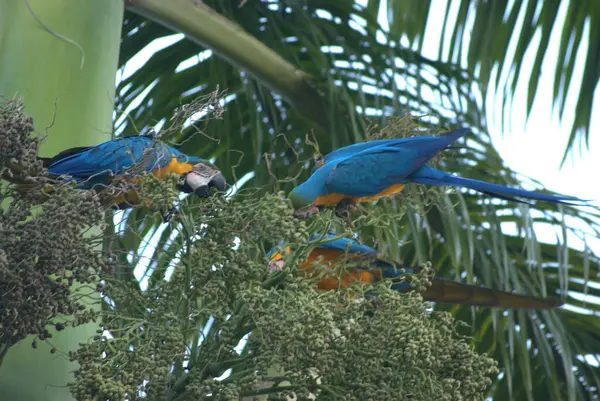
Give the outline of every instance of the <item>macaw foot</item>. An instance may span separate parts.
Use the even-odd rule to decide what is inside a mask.
[[[336,211],[339,212],[354,212],[357,208],[353,200],[349,198],[345,198],[340,201],[336,206]]]
[[[318,213],[319,209],[317,206],[313,205],[310,205],[303,207],[294,211],[293,216],[299,219],[307,219],[313,216],[317,213]]]
[[[351,215],[357,208],[354,203],[351,199],[346,198],[339,202],[336,207],[336,215],[346,220],[351,228],[354,228]]]

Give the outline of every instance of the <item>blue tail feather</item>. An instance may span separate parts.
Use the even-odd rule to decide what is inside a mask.
[[[518,198],[573,205],[585,201],[575,197],[544,194],[536,192],[508,187],[467,178],[458,177],[435,169],[430,167],[424,167],[409,176],[408,179],[412,182],[429,185],[441,185],[457,187],[462,187],[478,191],[501,199],[525,203]]]

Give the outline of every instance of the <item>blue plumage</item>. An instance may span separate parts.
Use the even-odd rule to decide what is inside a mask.
[[[343,253],[346,252],[366,257],[373,258],[370,264],[371,268],[380,269],[383,277],[390,279],[398,278],[407,274],[415,274],[414,268],[400,268],[391,263],[385,261],[377,257],[377,251],[373,248],[346,237],[339,238],[319,244],[318,248],[338,250]],[[411,289],[409,281],[402,281],[393,284],[392,289],[399,291]],[[335,238],[336,234],[326,234],[323,239]],[[315,234],[314,239],[318,238],[318,234]]]
[[[347,251],[349,260],[354,261],[364,258],[368,260],[367,265],[358,269],[363,272],[367,271],[372,273],[368,279],[362,275],[352,275],[357,269],[350,269],[344,273],[337,272],[333,275],[325,275],[322,282],[317,282],[317,286],[325,291],[337,288],[347,288],[358,280],[367,283],[375,283],[381,278],[392,279],[391,289],[402,292],[410,290],[412,286],[411,281],[404,279],[406,275],[419,273],[420,267],[407,267],[389,260],[385,260],[379,257],[375,249],[349,238],[338,238],[333,234],[326,234],[323,238],[326,242],[320,243],[307,258],[313,260],[323,257],[332,262],[344,260],[344,255]],[[423,300],[456,304],[486,306],[522,309],[546,309],[558,307],[564,303],[560,299],[552,298],[540,298],[532,296],[521,295],[434,277],[430,286],[422,292]],[[324,250],[332,250],[339,251],[339,256],[333,259],[331,254],[327,255]],[[311,240],[316,240],[320,237],[318,233],[313,236]],[[337,286],[331,283],[336,277],[338,281]],[[269,258],[274,253],[270,251]],[[309,271],[308,275],[311,276],[309,265]]]
[[[468,129],[460,129],[438,136],[421,136],[406,138],[376,140],[349,145],[333,151],[327,154],[323,160],[323,164],[336,160],[341,160],[347,157],[377,146],[384,146],[395,147],[402,146],[408,149],[412,147],[419,147],[423,153],[428,149],[434,150],[434,154],[439,151],[442,147],[446,146],[460,137],[465,135],[470,132]],[[315,171],[317,166],[314,166],[313,171]]]
[[[164,179],[173,173],[180,177],[176,186],[179,191],[186,193],[192,193],[201,198],[206,198],[212,195],[213,188],[224,192],[227,188],[226,180],[218,168],[206,160],[199,157],[189,156],[170,146],[147,136],[131,136],[108,141],[93,147],[68,148],[52,158],[41,158],[43,164],[48,170],[49,175],[59,181],[75,182],[80,189],[102,192],[104,201],[119,209],[129,208],[142,202],[137,191],[140,177],[149,172],[159,179]],[[103,190],[115,183],[107,192]]]
[[[289,196],[296,210],[314,204],[332,207],[343,199],[355,201],[365,201],[373,197],[384,196],[391,187],[410,183],[417,183],[431,185],[443,185],[469,188],[499,198],[520,202],[520,198],[558,203],[583,202],[576,197],[549,195],[492,184],[452,175],[425,165],[436,153],[449,147],[451,143],[468,133],[469,129],[458,129],[439,136],[428,136],[388,140],[380,140],[350,145],[332,152],[325,156],[323,165],[312,173],[309,179],[292,190]]]
[[[376,250],[366,245],[361,244],[354,240],[349,238],[345,237],[334,239],[337,235],[329,233],[324,235],[321,241],[326,241],[319,244],[318,248],[329,249],[334,249],[348,252],[366,256],[376,256],[377,252]],[[310,240],[316,240],[321,236],[317,232]]]
[[[583,202],[582,200],[574,197],[544,194],[526,190],[518,189],[471,179],[459,177],[427,166],[424,166],[409,176],[411,182],[430,185],[439,185],[469,188],[498,198],[520,202],[517,198],[521,198],[567,204],[574,202]]]
[[[79,152],[54,161],[48,167],[49,173],[53,175],[70,175],[74,181],[81,182],[82,189],[87,189],[96,184],[105,183],[113,176],[123,174],[133,167],[136,169],[135,173],[151,172],[167,166],[172,159],[176,158],[178,162],[195,164],[205,160],[187,155],[170,146],[146,136],[131,136],[108,141],[93,147],[85,148]]]

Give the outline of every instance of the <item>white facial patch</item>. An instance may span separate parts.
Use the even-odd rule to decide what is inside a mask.
[[[218,174],[220,173],[219,171],[206,164],[200,163],[193,166],[192,171],[189,172],[187,176],[187,181],[188,185],[194,189],[198,188],[201,186],[207,186],[210,181]]]
[[[214,175],[211,176],[207,176],[200,174],[199,175],[196,171],[192,171],[187,174],[186,179],[187,184],[194,190],[201,187],[206,186],[208,186],[209,182],[210,182]]]
[[[202,163],[197,163],[199,164],[194,165],[192,169],[188,174],[186,180],[188,185],[194,190],[203,186],[207,186],[214,177],[220,173],[220,171],[206,164]]]

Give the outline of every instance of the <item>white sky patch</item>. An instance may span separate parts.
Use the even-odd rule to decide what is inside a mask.
[[[148,252],[149,256],[143,255],[134,271],[134,275],[140,284],[140,288],[145,292],[148,288],[149,280],[157,265],[157,261],[151,259],[164,230],[168,227],[168,224],[164,223],[159,225],[157,230],[152,234],[142,252]],[[163,251],[168,250],[180,233],[182,227],[180,223],[171,233],[164,246]],[[174,266],[176,266],[179,261],[178,256],[170,262],[169,266],[165,272],[165,280],[169,280],[173,272]],[[139,280],[136,275],[136,274],[140,275]]]
[[[510,113],[510,123],[501,130],[501,100],[494,96],[495,88],[491,87],[485,100],[489,112],[488,121],[493,144],[509,167],[517,172],[538,180],[548,189],[561,193],[598,202],[600,198],[600,186],[590,185],[590,172],[600,170],[600,140],[594,135],[590,136],[590,151],[586,154],[577,151],[574,159],[571,155],[561,170],[560,164],[566,145],[579,93],[575,88],[581,83],[588,41],[589,29],[587,25],[578,48],[572,82],[566,102],[563,123],[559,124],[557,114],[552,112],[554,65],[558,57],[558,44],[568,5],[565,1],[560,7],[558,17],[552,33],[535,99],[529,121],[526,117],[527,86],[529,82],[523,78],[519,80]],[[450,45],[449,39],[441,43],[440,38],[448,3],[440,2],[440,7],[430,8],[422,53],[426,57],[436,60],[440,58],[440,45],[442,48],[442,60],[447,61],[447,55]],[[568,233],[567,244],[582,251],[586,245],[600,255],[600,241],[589,233],[585,242],[574,234]],[[552,226],[535,224],[535,229],[539,242],[556,243],[557,235]],[[521,77],[526,77],[533,66],[540,36],[537,32],[538,41],[531,44],[524,59]],[[525,13],[522,6],[517,19],[517,28],[509,43],[507,60],[512,60],[516,49],[518,35],[522,28]],[[600,130],[600,84],[596,88],[594,108],[592,115],[591,133]],[[460,2],[450,2],[449,20],[446,26],[446,39],[454,29]],[[385,30],[389,30],[387,19],[387,0],[383,0],[379,9],[378,21]],[[469,43],[474,19],[474,9],[470,9],[462,43]],[[422,91],[421,97],[428,102],[438,102],[433,93]],[[516,225],[502,225],[505,234],[516,234]],[[585,223],[572,220],[567,223],[577,229],[584,229]],[[510,74],[506,68],[502,73],[501,82],[505,82]],[[404,78],[396,77],[397,85],[406,87]],[[466,66],[466,52],[462,53],[461,65]],[[513,2],[513,7],[521,4]]]
[[[344,51],[343,47],[339,46],[322,46],[320,49],[322,53],[337,54],[342,54],[345,52]]]
[[[116,232],[120,234],[122,236],[124,233],[125,229],[127,226],[127,217],[131,211],[132,210],[118,210],[114,212],[113,217],[113,223],[115,227]]]
[[[156,85],[158,83],[158,79],[156,79],[142,91],[141,91],[139,95],[135,96],[133,100],[128,104],[126,109],[122,112],[121,112],[114,125],[116,127],[115,131],[115,135],[120,135],[125,127],[125,122],[129,117],[129,113],[138,108],[151,91]]]
[[[169,264],[168,268],[166,269],[164,279],[167,281],[169,281],[173,274],[175,270],[175,268],[180,261],[181,259],[181,253],[179,253]]]
[[[147,235],[143,239],[137,252],[139,260],[133,271],[134,276],[140,284],[140,288],[144,291],[147,289],[150,276],[154,268],[150,264],[154,262],[153,257],[158,243],[163,232],[169,226],[164,223],[158,226],[154,229],[149,231]]]
[[[214,380],[221,381],[225,379],[231,375],[232,369],[228,369],[220,376],[216,378]]]
[[[184,98],[190,96],[191,96],[205,90],[208,86],[208,85],[204,84],[206,85],[199,85],[183,92],[182,91],[181,97]]]
[[[568,304],[566,304],[562,306],[563,309],[571,311],[577,313],[585,315],[590,315],[594,314],[591,310],[584,308],[583,308]]]
[[[249,336],[249,334],[245,334],[239,342],[234,349],[240,356],[247,343]]]
[[[182,126],[183,130],[187,128],[207,115],[210,112],[207,110],[203,110],[193,114],[189,118],[185,120]],[[219,100],[219,105],[223,108],[230,102],[236,98],[236,94],[230,94]]]
[[[225,195],[226,198],[230,198],[234,196],[243,186],[255,176],[255,171],[250,171],[252,172],[247,173],[243,176],[235,183],[228,189]]]
[[[584,294],[579,292],[569,291],[568,294],[573,298],[582,302],[587,303],[598,305],[600,304],[600,297],[588,294]]]
[[[595,367],[599,367],[600,365],[599,358],[598,360],[598,355],[588,354],[584,354],[586,355],[578,355],[577,358],[581,361],[586,363],[591,366]]]
[[[381,44],[387,44],[387,37],[386,33],[388,33],[390,28],[387,16],[387,0],[381,0],[380,3],[380,8],[379,8],[377,20],[379,24],[381,29],[378,29],[376,33],[376,41]]]
[[[211,57],[213,54],[212,50],[208,49],[202,51],[195,55],[183,61],[176,67],[175,72],[178,73],[195,66]]]
[[[329,11],[321,9],[317,9],[316,8],[315,13],[318,18],[329,20],[332,20],[333,18],[332,14]]]
[[[589,287],[598,290],[600,290],[600,283],[594,282],[588,282],[587,285]],[[581,284],[585,284],[585,282],[583,279],[577,278],[570,278],[570,280],[576,283]]]
[[[159,51],[176,43],[186,36],[182,33],[178,33],[167,36],[156,39],[151,42],[130,59],[122,68],[117,71],[116,81],[116,85],[130,77],[152,57],[154,53]]]

